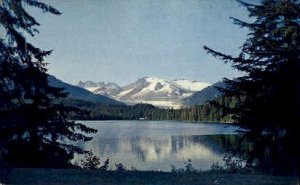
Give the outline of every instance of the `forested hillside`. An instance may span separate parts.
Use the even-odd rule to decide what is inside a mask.
[[[83,119],[94,120],[135,120],[139,119],[156,120],[171,120],[190,121],[213,122],[235,122],[232,116],[227,114],[220,108],[209,102],[205,104],[191,107],[187,108],[177,109],[163,109],[155,107],[149,104],[123,105],[115,105],[97,104],[74,99],[66,99],[62,102],[66,105],[70,106],[74,106],[81,109],[86,110],[86,114],[71,113],[70,116],[71,118],[85,120]],[[220,102],[224,102],[232,107],[237,106],[238,104],[238,99],[224,99],[218,96],[217,101]]]

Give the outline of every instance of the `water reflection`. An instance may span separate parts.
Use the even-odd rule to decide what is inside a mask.
[[[201,125],[202,130],[198,130],[198,133],[203,132],[203,129],[209,130],[209,135],[188,135],[190,128],[191,134],[198,134],[194,131],[199,128],[199,125],[188,125],[189,129],[185,128],[174,130],[174,125],[166,125],[166,123],[152,125],[140,125],[140,123],[131,123],[130,130],[122,130],[123,123],[114,122],[114,124],[100,123],[92,127],[97,127],[100,131],[92,141],[86,145],[86,148],[93,150],[94,154],[99,155],[102,160],[110,157],[111,167],[116,163],[123,163],[127,168],[134,167],[139,170],[152,170],[171,171],[171,165],[175,165],[177,167],[183,167],[184,163],[189,159],[191,159],[194,167],[198,169],[208,169],[214,161],[223,164],[222,155],[226,147],[222,141],[221,135],[212,135],[214,132],[219,134],[223,127],[216,125],[214,129],[210,124],[209,128],[205,128],[205,126]],[[129,128],[127,124],[125,128]],[[169,127],[173,129],[168,129]]]

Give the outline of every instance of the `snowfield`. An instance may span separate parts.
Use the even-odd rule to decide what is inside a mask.
[[[210,83],[201,82],[193,81],[182,79],[180,80],[174,80],[173,83],[184,89],[192,91],[199,91],[211,85]]]

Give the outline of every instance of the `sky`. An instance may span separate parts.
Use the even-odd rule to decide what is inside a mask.
[[[39,10],[29,8],[29,12],[36,17],[37,21],[42,25],[38,27],[40,33],[30,40],[38,47],[48,50],[52,49],[53,53],[47,58],[49,73],[68,83],[75,84],[82,80],[113,82],[124,85],[135,81],[139,78],[151,76],[160,77],[168,80],[185,79],[213,83],[218,81],[225,77],[232,78],[237,77],[240,73],[221,61],[206,53],[203,48],[204,45],[225,53],[235,55],[239,53],[240,47],[245,40],[248,30],[242,29],[238,26],[233,24],[230,17],[235,17],[244,20],[249,20],[247,10],[234,0],[63,0],[48,0],[49,4],[55,7],[63,14],[59,16],[44,14]]]

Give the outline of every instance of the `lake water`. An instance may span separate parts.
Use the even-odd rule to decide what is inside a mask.
[[[98,133],[93,135],[94,139],[84,145],[84,148],[94,151],[94,154],[99,156],[101,161],[110,158],[110,168],[115,169],[115,163],[121,163],[128,169],[134,168],[140,170],[149,170],[170,171],[173,164],[176,168],[184,168],[184,163],[191,159],[193,166],[197,169],[209,169],[213,162],[218,162],[223,165],[223,155],[226,150],[224,139],[220,136],[236,134],[237,127],[224,124],[187,123],[163,121],[79,121],[92,128],[98,129]]]

